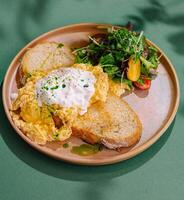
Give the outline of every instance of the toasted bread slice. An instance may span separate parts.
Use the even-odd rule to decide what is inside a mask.
[[[100,102],[96,103],[91,106],[88,111],[85,115],[79,117],[74,121],[72,130],[74,135],[81,138],[85,141],[92,144],[98,143],[102,143],[110,149],[114,149],[122,147],[128,147],[136,143],[140,139],[142,130],[142,126],[140,120],[136,114],[124,100],[116,96],[109,94],[106,103]]]
[[[74,62],[74,56],[71,51],[69,47],[60,43],[52,42],[46,42],[38,44],[36,46],[28,50],[23,57],[22,60],[21,64],[22,70],[25,73],[29,73],[36,70],[40,70],[47,71],[53,69],[64,66],[71,66]]]

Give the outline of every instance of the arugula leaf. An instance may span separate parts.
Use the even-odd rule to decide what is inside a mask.
[[[141,84],[139,85],[144,85],[144,80],[140,78],[137,80],[137,83]]]
[[[90,63],[90,61],[87,55],[87,52],[85,50],[81,49],[80,48],[77,52],[77,54],[75,60],[76,63]]]
[[[113,51],[113,55],[116,61],[118,62],[122,62],[124,59],[125,53],[122,51]]]
[[[133,87],[132,81],[131,81],[127,79],[123,79],[122,82],[123,83],[127,84],[130,88],[131,90]]]
[[[108,53],[110,54],[105,55],[100,58],[99,62],[102,66],[107,65],[111,65],[109,64],[114,65],[115,64],[115,60],[112,54],[113,53]]]
[[[140,59],[144,65],[147,69],[154,68],[156,67],[151,63],[151,62],[147,60],[143,57],[141,55]]]
[[[116,82],[121,83],[121,82],[127,84],[131,90],[133,87],[132,81],[129,80],[125,78],[123,78],[119,76],[115,76],[111,79]]]
[[[158,62],[157,49],[153,48],[155,47],[150,46],[149,49],[148,61],[152,63],[153,67],[151,68],[157,68],[158,66]]]
[[[112,77],[118,73],[119,72],[119,68],[117,66],[113,65],[108,65],[104,67],[103,66],[104,71],[110,76]]]

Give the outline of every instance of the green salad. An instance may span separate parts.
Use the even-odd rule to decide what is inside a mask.
[[[142,31],[139,33],[123,28],[120,29],[112,27],[112,28],[107,29],[107,34],[97,34],[89,37],[89,44],[81,48],[75,49],[77,63],[87,63],[93,65],[100,65],[112,80],[125,83],[131,88],[135,86],[140,89],[149,89],[151,84],[151,80],[154,79],[157,74],[157,70],[159,59],[157,49],[152,46],[148,44]]]

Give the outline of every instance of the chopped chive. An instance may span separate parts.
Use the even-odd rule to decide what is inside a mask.
[[[90,87],[88,86],[90,85],[86,84],[82,87]]]
[[[51,90],[58,89],[59,86],[57,85],[53,87],[52,86]]]
[[[30,78],[32,76],[31,73],[27,73],[26,76],[26,78]]]
[[[59,133],[57,132],[56,132],[54,134],[53,132],[53,137],[56,141],[59,137]]]
[[[68,142],[67,144],[66,142],[64,145],[63,143],[63,148],[68,148],[69,146]]]
[[[57,47],[58,48],[62,48],[64,45],[65,44],[59,43]]]
[[[43,89],[47,90],[50,89],[46,86],[44,86]]]

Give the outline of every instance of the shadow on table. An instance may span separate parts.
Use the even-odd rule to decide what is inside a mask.
[[[37,27],[42,27],[42,25],[41,25],[44,21],[44,15],[46,12],[48,4],[50,0],[39,1],[35,0],[31,0],[23,1],[25,0],[20,0],[19,7],[18,5],[18,10],[16,18],[17,18],[16,23],[17,31],[20,36],[21,40],[25,43],[26,43],[31,40],[31,38],[29,34],[29,31],[27,31],[27,25],[30,21],[35,25],[37,25]]]
[[[93,166],[79,166],[66,163],[61,161],[55,160],[46,156],[35,150],[27,144],[18,136],[9,123],[5,115],[3,107],[2,101],[1,99],[0,104],[0,120],[1,118],[0,127],[0,133],[4,141],[12,152],[21,160],[33,168],[39,171],[48,175],[62,179],[76,181],[85,181],[87,182],[96,180],[101,181],[105,179],[111,179],[115,177],[121,176],[125,174],[135,170],[143,165],[148,161],[161,149],[168,139],[172,131],[175,121],[171,125],[162,137],[150,148],[143,153],[129,160],[116,164],[105,166],[91,167]],[[2,92],[2,85],[0,89]],[[2,99],[2,94],[0,98]]]
[[[183,2],[178,0],[176,1],[171,1],[164,5],[162,1],[156,0],[148,0],[148,4],[146,5],[141,5],[141,4],[136,8],[137,12],[135,14],[131,14],[126,16],[123,16],[123,20],[124,19],[131,22],[134,26],[134,30],[138,31],[145,30],[146,30],[146,26],[149,24],[154,24],[159,23],[166,24],[170,26],[172,26],[172,32],[168,35],[166,37],[167,41],[171,44],[174,51],[178,54],[183,55],[184,51],[184,15],[182,11],[181,13],[182,9],[177,11],[179,12],[178,13],[174,15],[167,11],[173,7],[173,6],[177,6],[181,4]],[[120,26],[125,24],[119,24]],[[178,28],[180,28],[179,32]]]

